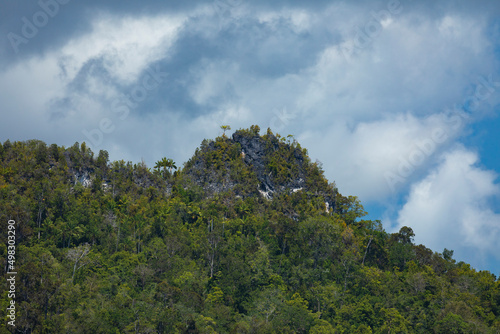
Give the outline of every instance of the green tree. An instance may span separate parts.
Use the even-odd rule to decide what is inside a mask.
[[[443,319],[437,322],[434,331],[435,333],[444,334],[451,334],[451,333],[455,334],[470,333],[470,326],[463,320],[461,316],[452,313],[448,313]]]
[[[220,128],[222,129],[224,133],[223,134],[224,138],[225,136],[225,132],[232,129],[231,128],[229,125],[222,125]]]
[[[386,309],[382,308],[380,312],[383,320],[383,324],[380,329],[380,332],[385,333],[408,333],[408,321],[401,315],[397,309],[393,308]]]
[[[177,167],[172,159],[164,157],[159,161],[157,161],[154,168],[158,171],[158,172],[163,171],[163,177],[167,177],[167,176],[171,175],[172,168],[173,169],[177,169]],[[168,172],[167,174],[167,170],[168,168]]]

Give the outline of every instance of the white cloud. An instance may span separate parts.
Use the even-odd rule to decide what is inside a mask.
[[[397,220],[397,230],[404,225],[412,228],[416,235],[415,242],[424,244],[435,251],[441,251],[446,248],[455,250],[456,258],[460,260],[466,260],[476,266],[484,265],[483,260],[488,256],[495,256],[499,259],[500,247],[498,241],[500,234],[500,214],[493,211],[488,202],[500,194],[500,187],[495,182],[497,176],[494,172],[477,167],[478,155],[463,148],[457,148],[444,154],[440,165],[421,181],[413,185],[406,203],[400,211]]]
[[[210,104],[212,99],[227,95],[231,90],[234,82],[238,77],[238,66],[236,63],[222,62],[210,62],[203,61],[201,66],[194,68],[191,72],[194,83],[191,89],[191,95],[194,101],[199,104]]]
[[[3,123],[9,126],[0,128],[2,134],[7,138],[20,140],[35,138],[66,145],[82,139],[82,130],[97,127],[102,118],[110,116],[110,103],[122,94],[110,79],[106,79],[105,70],[111,78],[116,79],[123,85],[136,83],[140,74],[153,62],[167,58],[181,28],[186,20],[185,16],[163,14],[153,17],[144,16],[136,17],[131,16],[123,17],[108,15],[95,15],[92,30],[73,39],[59,49],[53,49],[41,55],[34,56],[7,69],[0,76],[0,98],[5,115]],[[117,144],[127,146],[127,139]],[[137,160],[137,155],[130,155],[130,159]]]
[[[167,58],[169,54],[169,50],[177,38],[179,31],[187,18],[180,16],[160,15],[156,17],[120,17],[105,15],[100,15],[94,20],[92,32],[70,42],[62,48],[58,57],[65,68],[68,76],[68,80],[72,80],[89,60],[102,58],[106,69],[116,78],[127,84],[134,82],[139,74],[152,62]]]
[[[299,105],[313,109],[324,116],[340,115],[356,120],[369,118],[373,115],[385,112],[401,112],[410,108],[419,114],[430,114],[438,112],[455,103],[463,103],[465,89],[476,83],[477,76],[490,74],[496,70],[494,55],[490,53],[490,43],[485,36],[485,24],[466,17],[448,17],[435,21],[409,13],[405,16],[404,10],[390,25],[383,29],[367,43],[354,50],[351,55],[343,51],[341,44],[334,43],[321,53],[316,64],[310,71],[309,81],[305,83],[306,88],[298,99]],[[347,31],[343,31],[341,36],[343,41],[352,41],[355,35]],[[446,22],[447,28],[442,31],[435,25],[442,26]],[[368,11],[366,21],[371,20]],[[339,22],[339,29],[344,23]]]
[[[336,183],[342,193],[358,195],[363,201],[382,201],[394,195],[418,177],[421,172],[427,168],[446,145],[455,138],[461,128],[460,120],[455,116],[447,116],[443,113],[424,118],[418,118],[409,112],[404,114],[390,115],[380,120],[369,122],[361,122],[351,129],[347,123],[339,121],[325,130],[321,139],[312,132],[304,132],[299,138],[299,142],[303,142],[304,146],[310,148],[311,155],[315,157],[321,157],[327,175],[333,175]]]

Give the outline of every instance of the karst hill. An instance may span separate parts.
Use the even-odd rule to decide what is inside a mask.
[[[82,142],[67,148],[35,140],[0,143],[0,224],[4,233],[0,234],[0,259],[3,269],[8,267],[7,229],[9,220],[15,221],[16,331],[26,333],[376,333],[500,333],[500,283],[496,276],[486,271],[476,271],[467,264],[453,259],[453,251],[445,249],[439,253],[414,243],[412,227],[405,227],[395,234],[387,233],[379,221],[363,220],[366,213],[356,196],[344,196],[324,176],[320,164],[311,161],[305,149],[291,136],[281,136],[269,130],[262,135],[258,125],[210,140],[204,140],[191,159],[182,165],[167,157],[159,157],[155,165],[110,160],[104,149],[95,154]],[[9,297],[2,293],[0,314],[6,320]]]

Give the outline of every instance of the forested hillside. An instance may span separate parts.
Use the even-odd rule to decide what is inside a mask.
[[[67,148],[35,140],[0,143],[0,250],[5,291],[8,262],[8,220],[15,220],[16,327],[7,326],[7,308],[11,299],[3,292],[0,301],[3,324],[0,332],[35,333],[500,333],[500,283],[492,273],[475,270],[465,263],[455,261],[451,249],[436,253],[422,245],[414,244],[412,227],[405,227],[395,234],[386,233],[379,221],[362,220],[366,213],[356,197],[343,195],[325,179],[320,164],[312,162],[304,149],[291,136],[283,137],[270,131],[261,136],[258,125],[202,143],[188,162],[180,166],[167,157],[159,157],[156,166],[120,161],[110,162],[106,150],[95,154],[82,142]]]

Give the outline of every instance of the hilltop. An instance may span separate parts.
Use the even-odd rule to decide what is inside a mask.
[[[334,210],[336,190],[334,184],[329,184],[317,163],[311,163],[306,151],[291,136],[286,138],[273,134],[269,128],[265,135],[260,136],[258,126],[254,126],[247,130],[243,129],[237,131],[229,138],[223,136],[214,140],[204,140],[200,148],[196,150],[195,155],[187,162],[183,171],[192,182],[202,187],[208,196],[228,191],[232,191],[237,196],[243,197],[260,195],[269,200],[275,197],[283,195],[290,195],[299,191],[308,195],[308,198],[322,196],[326,211]]]

